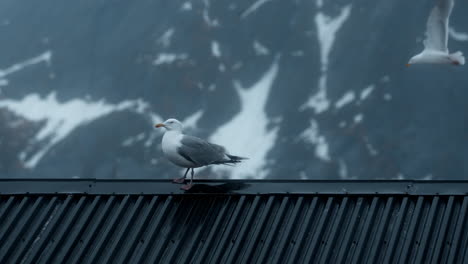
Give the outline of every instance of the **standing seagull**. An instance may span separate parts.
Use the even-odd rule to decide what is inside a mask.
[[[454,0],[436,0],[436,5],[432,10],[427,21],[426,38],[424,41],[425,48],[421,53],[414,56],[410,59],[407,65],[408,66],[412,64],[445,64],[462,65],[466,62],[462,52],[458,51],[454,53],[450,54],[449,53],[447,45],[448,41],[448,21],[454,5]]]
[[[247,158],[245,158],[227,154],[225,148],[219,145],[213,144],[196,137],[184,135],[182,132],[183,126],[178,120],[171,118],[162,123],[154,125],[157,128],[164,127],[166,130],[162,140],[162,149],[165,156],[173,163],[187,169],[183,177],[172,180],[177,183],[181,183],[185,182],[186,176],[191,168],[191,176],[190,183],[181,187],[183,190],[189,190],[192,186],[194,172],[194,168],[215,164],[223,164],[228,165],[238,163]]]

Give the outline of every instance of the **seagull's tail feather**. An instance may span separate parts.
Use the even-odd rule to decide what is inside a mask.
[[[249,158],[237,156],[228,154],[226,154],[230,159],[232,162],[237,163],[242,162],[240,161],[245,160]]]
[[[227,160],[217,161],[212,164],[219,164],[228,165],[232,166],[234,164],[242,162],[242,161],[247,159],[249,158],[237,156],[228,154],[225,155],[230,159]]]
[[[465,57],[464,57],[462,52],[460,51],[458,51],[449,55],[451,60],[455,63],[454,64],[460,65],[464,65],[465,63]]]

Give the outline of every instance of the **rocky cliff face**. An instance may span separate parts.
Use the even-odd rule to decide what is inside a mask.
[[[343,179],[360,178],[461,179],[468,173],[468,68],[431,65],[405,67],[407,60],[422,49],[426,20],[434,1],[342,0],[240,0],[236,1],[206,0],[179,1],[173,0],[119,1],[8,1],[0,1],[0,147],[0,173],[8,177],[48,177],[165,178],[177,176],[183,171],[163,159],[160,144],[162,133],[152,127],[154,123],[170,117],[184,121],[187,132],[226,146],[234,154],[250,157],[249,161],[235,167],[217,167],[213,170],[199,170],[197,177],[234,177]],[[451,20],[449,49],[468,52],[468,2],[457,1]]]

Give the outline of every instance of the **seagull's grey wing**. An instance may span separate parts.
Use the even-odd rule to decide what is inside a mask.
[[[224,147],[214,144],[208,142],[196,137],[184,135],[181,140],[181,146],[177,150],[180,155],[194,163],[199,166],[203,166],[211,164],[221,161],[226,159],[225,155],[225,151]]]
[[[425,49],[442,51],[444,52],[448,52],[447,44],[448,40],[448,23],[450,15],[454,5],[454,0],[436,0],[436,6],[432,10],[429,16],[426,27],[426,38],[424,42]]]

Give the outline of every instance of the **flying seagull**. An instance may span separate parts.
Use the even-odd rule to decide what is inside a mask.
[[[223,146],[210,143],[197,137],[195,137],[182,134],[183,127],[182,123],[175,119],[171,118],[162,123],[156,124],[156,128],[164,127],[166,130],[162,139],[162,149],[166,158],[173,163],[181,167],[187,168],[184,177],[172,180],[177,183],[184,183],[188,172],[191,168],[191,176],[190,183],[181,187],[183,190],[189,190],[192,186],[194,172],[194,168],[215,164],[221,164],[230,165],[238,163],[247,158],[245,158],[228,154]]]
[[[454,5],[454,0],[436,0],[436,5],[432,10],[429,16],[426,27],[426,38],[424,41],[424,50],[410,59],[407,65],[408,66],[412,64],[445,64],[462,65],[466,62],[462,52],[458,51],[454,53],[450,54],[448,50],[448,21]]]

